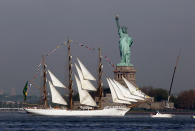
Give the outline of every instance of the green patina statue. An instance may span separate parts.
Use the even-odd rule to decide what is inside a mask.
[[[133,41],[131,37],[130,38],[127,32],[127,28],[126,26],[122,26],[122,28],[119,24],[119,18],[117,15],[115,18],[118,30],[119,38],[120,36],[119,47],[120,51],[121,61],[118,65],[117,63],[117,66],[132,66],[134,65],[130,63],[130,57],[131,55],[130,48],[133,43]]]

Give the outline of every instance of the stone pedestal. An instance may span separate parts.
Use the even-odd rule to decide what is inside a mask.
[[[114,71],[114,79],[123,85],[126,86],[126,85],[123,79],[122,80],[122,76],[128,80],[129,81],[136,86],[136,78],[135,73],[136,75],[136,71],[134,67],[135,66],[116,66],[116,69]]]

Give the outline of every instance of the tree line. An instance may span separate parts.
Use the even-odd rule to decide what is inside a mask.
[[[175,106],[175,108],[180,109],[184,109],[195,110],[195,90],[192,89],[190,90],[180,92],[177,96],[173,96],[173,94],[170,99],[170,102],[173,102]],[[140,88],[143,92],[152,97],[154,97],[154,100],[157,101],[162,101],[167,100],[168,96],[168,91],[164,89],[160,88],[154,88],[151,86],[146,86],[141,88]]]

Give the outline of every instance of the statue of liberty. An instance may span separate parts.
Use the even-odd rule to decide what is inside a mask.
[[[131,37],[130,38],[127,32],[127,28],[126,26],[122,26],[122,28],[119,24],[119,18],[117,15],[115,18],[118,30],[118,32],[120,39],[119,44],[120,54],[121,60],[119,64],[116,65],[119,66],[132,66],[134,65],[130,63],[130,57],[131,55],[130,48],[133,43],[133,41]]]

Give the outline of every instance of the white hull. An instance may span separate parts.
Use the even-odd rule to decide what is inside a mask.
[[[152,118],[171,118],[175,115],[169,114],[164,114],[158,113],[154,115],[151,115]]]
[[[130,109],[131,108],[122,107],[118,108],[114,107],[116,108],[111,107],[113,108],[106,108],[99,110],[75,110],[59,109],[50,108],[48,109],[39,109],[27,108],[23,109],[28,113],[36,114],[38,115],[55,116],[124,116]]]
[[[195,119],[195,115],[194,115],[191,117]]]

